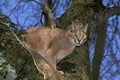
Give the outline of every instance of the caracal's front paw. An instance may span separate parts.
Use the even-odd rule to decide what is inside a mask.
[[[63,74],[65,73],[62,71],[57,71],[58,73]]]

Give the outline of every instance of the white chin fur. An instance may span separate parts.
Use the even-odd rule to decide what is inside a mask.
[[[80,46],[82,44],[79,43],[75,43],[76,46]]]

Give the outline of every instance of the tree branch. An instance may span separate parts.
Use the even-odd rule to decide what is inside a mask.
[[[112,16],[115,15],[120,15],[120,7],[114,7],[116,8],[111,8],[105,9],[104,14],[105,12],[106,19],[107,19]]]
[[[55,20],[54,22],[54,17],[52,12],[52,8],[51,10],[47,2],[43,2],[45,3],[41,3],[42,9],[44,13],[45,11],[46,16],[47,14],[48,20],[45,21],[51,22],[47,24],[50,25],[51,27],[52,28],[56,27]]]
[[[41,7],[42,5],[42,9],[44,14],[47,19],[45,19],[45,23],[49,25],[47,26],[51,26],[51,28],[57,27],[56,26],[56,25],[52,11],[53,10],[49,7],[51,7],[49,3],[51,0],[49,0],[46,2],[41,2],[41,3],[35,0],[20,0],[20,2],[27,2],[32,1],[40,5]]]

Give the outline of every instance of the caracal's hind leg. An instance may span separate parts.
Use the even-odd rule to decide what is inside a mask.
[[[46,78],[51,77],[51,73],[52,69],[49,65],[48,62],[43,58],[45,57],[42,57],[39,53],[32,51],[31,50],[31,54],[33,58],[34,62],[34,63],[36,66],[39,72],[40,72],[44,75],[44,79],[48,79]]]
[[[46,79],[52,76],[52,68],[43,60],[40,61],[36,63],[39,69],[41,69],[40,73],[41,72],[44,76],[44,79]]]

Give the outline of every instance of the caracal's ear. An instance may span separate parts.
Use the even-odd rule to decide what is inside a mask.
[[[83,30],[86,34],[87,33],[88,25],[87,23],[83,28]]]
[[[75,31],[75,26],[73,20],[72,22],[70,31],[72,32]]]

